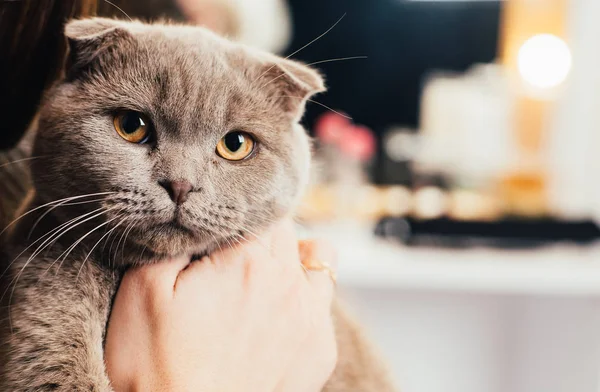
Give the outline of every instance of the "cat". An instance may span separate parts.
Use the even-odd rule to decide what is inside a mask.
[[[293,213],[307,182],[311,156],[309,138],[299,123],[307,98],[326,89],[321,74],[306,65],[231,42],[200,27],[94,18],[70,21],[65,29],[70,51],[63,78],[47,92],[40,109],[31,170],[35,190],[10,232],[2,253],[8,273],[3,274],[0,337],[0,391],[112,391],[103,362],[103,343],[112,300],[124,271],[128,266],[150,263],[183,251],[200,255],[259,234],[276,221]],[[356,324],[336,303],[333,308],[338,342],[339,362],[324,392],[367,391],[385,392],[394,390],[383,365]]]

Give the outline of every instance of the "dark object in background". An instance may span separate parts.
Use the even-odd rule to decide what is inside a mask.
[[[411,218],[383,218],[378,224],[374,232],[379,237],[392,239],[413,246],[467,247],[474,246],[484,246],[506,248],[520,248],[546,245],[558,242],[569,242],[582,245],[600,240],[600,229],[593,221],[580,221],[570,222],[551,219],[529,220],[507,218],[496,222],[456,221],[443,218],[431,220],[418,220]]]
[[[310,63],[328,59],[364,55],[369,57],[364,59],[325,63],[316,65],[326,74],[328,92],[315,98],[318,102],[350,114],[356,123],[368,126],[379,136],[379,154],[373,180],[381,184],[405,183],[411,176],[405,164],[392,162],[382,154],[381,137],[391,126],[417,128],[420,111],[420,98],[424,76],[433,70],[464,71],[475,63],[490,62],[496,58],[498,43],[501,1],[418,1],[384,0],[288,0],[291,8],[294,30],[293,39],[287,52],[291,53],[305,45],[330,27],[346,12],[346,17],[328,34],[292,57]],[[316,119],[327,109],[310,103],[304,121],[310,130]]]
[[[305,45],[327,29],[346,12],[346,16],[330,33],[292,57],[309,63],[334,58],[364,55],[369,57],[364,59],[327,63],[316,65],[326,74],[329,91],[316,99],[324,104],[349,113],[356,121],[380,132],[391,126],[397,125],[415,127],[419,117],[419,103],[423,78],[430,70],[441,69],[462,72],[475,63],[493,61],[496,57],[501,4],[497,1],[418,1],[384,0],[288,0],[291,8],[294,31],[293,39],[288,49],[290,53]],[[310,126],[316,117],[326,109],[310,104],[306,120]]]

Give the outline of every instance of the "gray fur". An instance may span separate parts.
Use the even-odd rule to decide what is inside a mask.
[[[295,61],[286,60],[230,42],[201,28],[171,25],[153,25],[104,19],[72,21],[66,29],[71,51],[65,78],[49,92],[40,111],[38,132],[33,155],[42,157],[31,162],[36,193],[27,209],[32,209],[63,198],[92,194],[57,206],[40,208],[21,219],[11,234],[5,257],[9,269],[3,277],[3,298],[0,337],[0,391],[112,391],[104,369],[102,349],[111,302],[125,267],[150,262],[181,252],[204,254],[261,233],[272,223],[293,212],[306,183],[310,158],[309,140],[299,123],[307,97],[325,89],[319,73]],[[326,391],[392,391],[384,373],[356,326],[336,310],[340,351],[339,366]],[[156,126],[156,142],[151,145],[130,144],[119,137],[111,121],[116,110],[129,109],[145,113]],[[219,139],[232,129],[252,133],[260,143],[253,157],[239,162],[227,162],[214,153]],[[158,181],[164,180],[187,180],[194,186],[189,198],[178,210]],[[78,216],[87,216],[69,230],[55,230],[56,237],[43,235]]]

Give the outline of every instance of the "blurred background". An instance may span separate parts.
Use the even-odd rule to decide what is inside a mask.
[[[400,389],[409,392],[600,392],[600,231],[597,224],[600,213],[600,53],[596,47],[600,34],[600,2],[592,0],[422,1],[396,0],[244,0],[246,9],[238,8],[237,39],[314,65],[326,75],[329,91],[309,103],[304,123],[315,139],[315,161],[311,186],[299,215],[306,235],[330,238],[340,251],[340,291],[363,321],[389,362]]]
[[[315,141],[315,160],[310,187],[298,213],[303,235],[329,238],[340,252],[339,288],[387,359],[397,382],[403,392],[600,392],[600,212],[600,32],[600,0],[153,0],[143,1],[101,2],[105,13],[152,19],[163,16],[203,25],[236,40],[314,65],[326,76],[329,91],[310,100],[303,122]]]

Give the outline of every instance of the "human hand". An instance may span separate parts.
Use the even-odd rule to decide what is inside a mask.
[[[304,242],[298,247],[292,223],[288,221],[279,225],[263,238],[229,249],[188,265],[189,257],[183,256],[153,265],[133,269],[126,274],[116,297],[108,327],[105,354],[108,374],[116,392],[142,391],[305,392],[320,391],[335,368],[337,350],[331,315],[333,285],[328,275],[320,272],[303,272],[299,260],[333,263],[333,252],[321,243]]]

